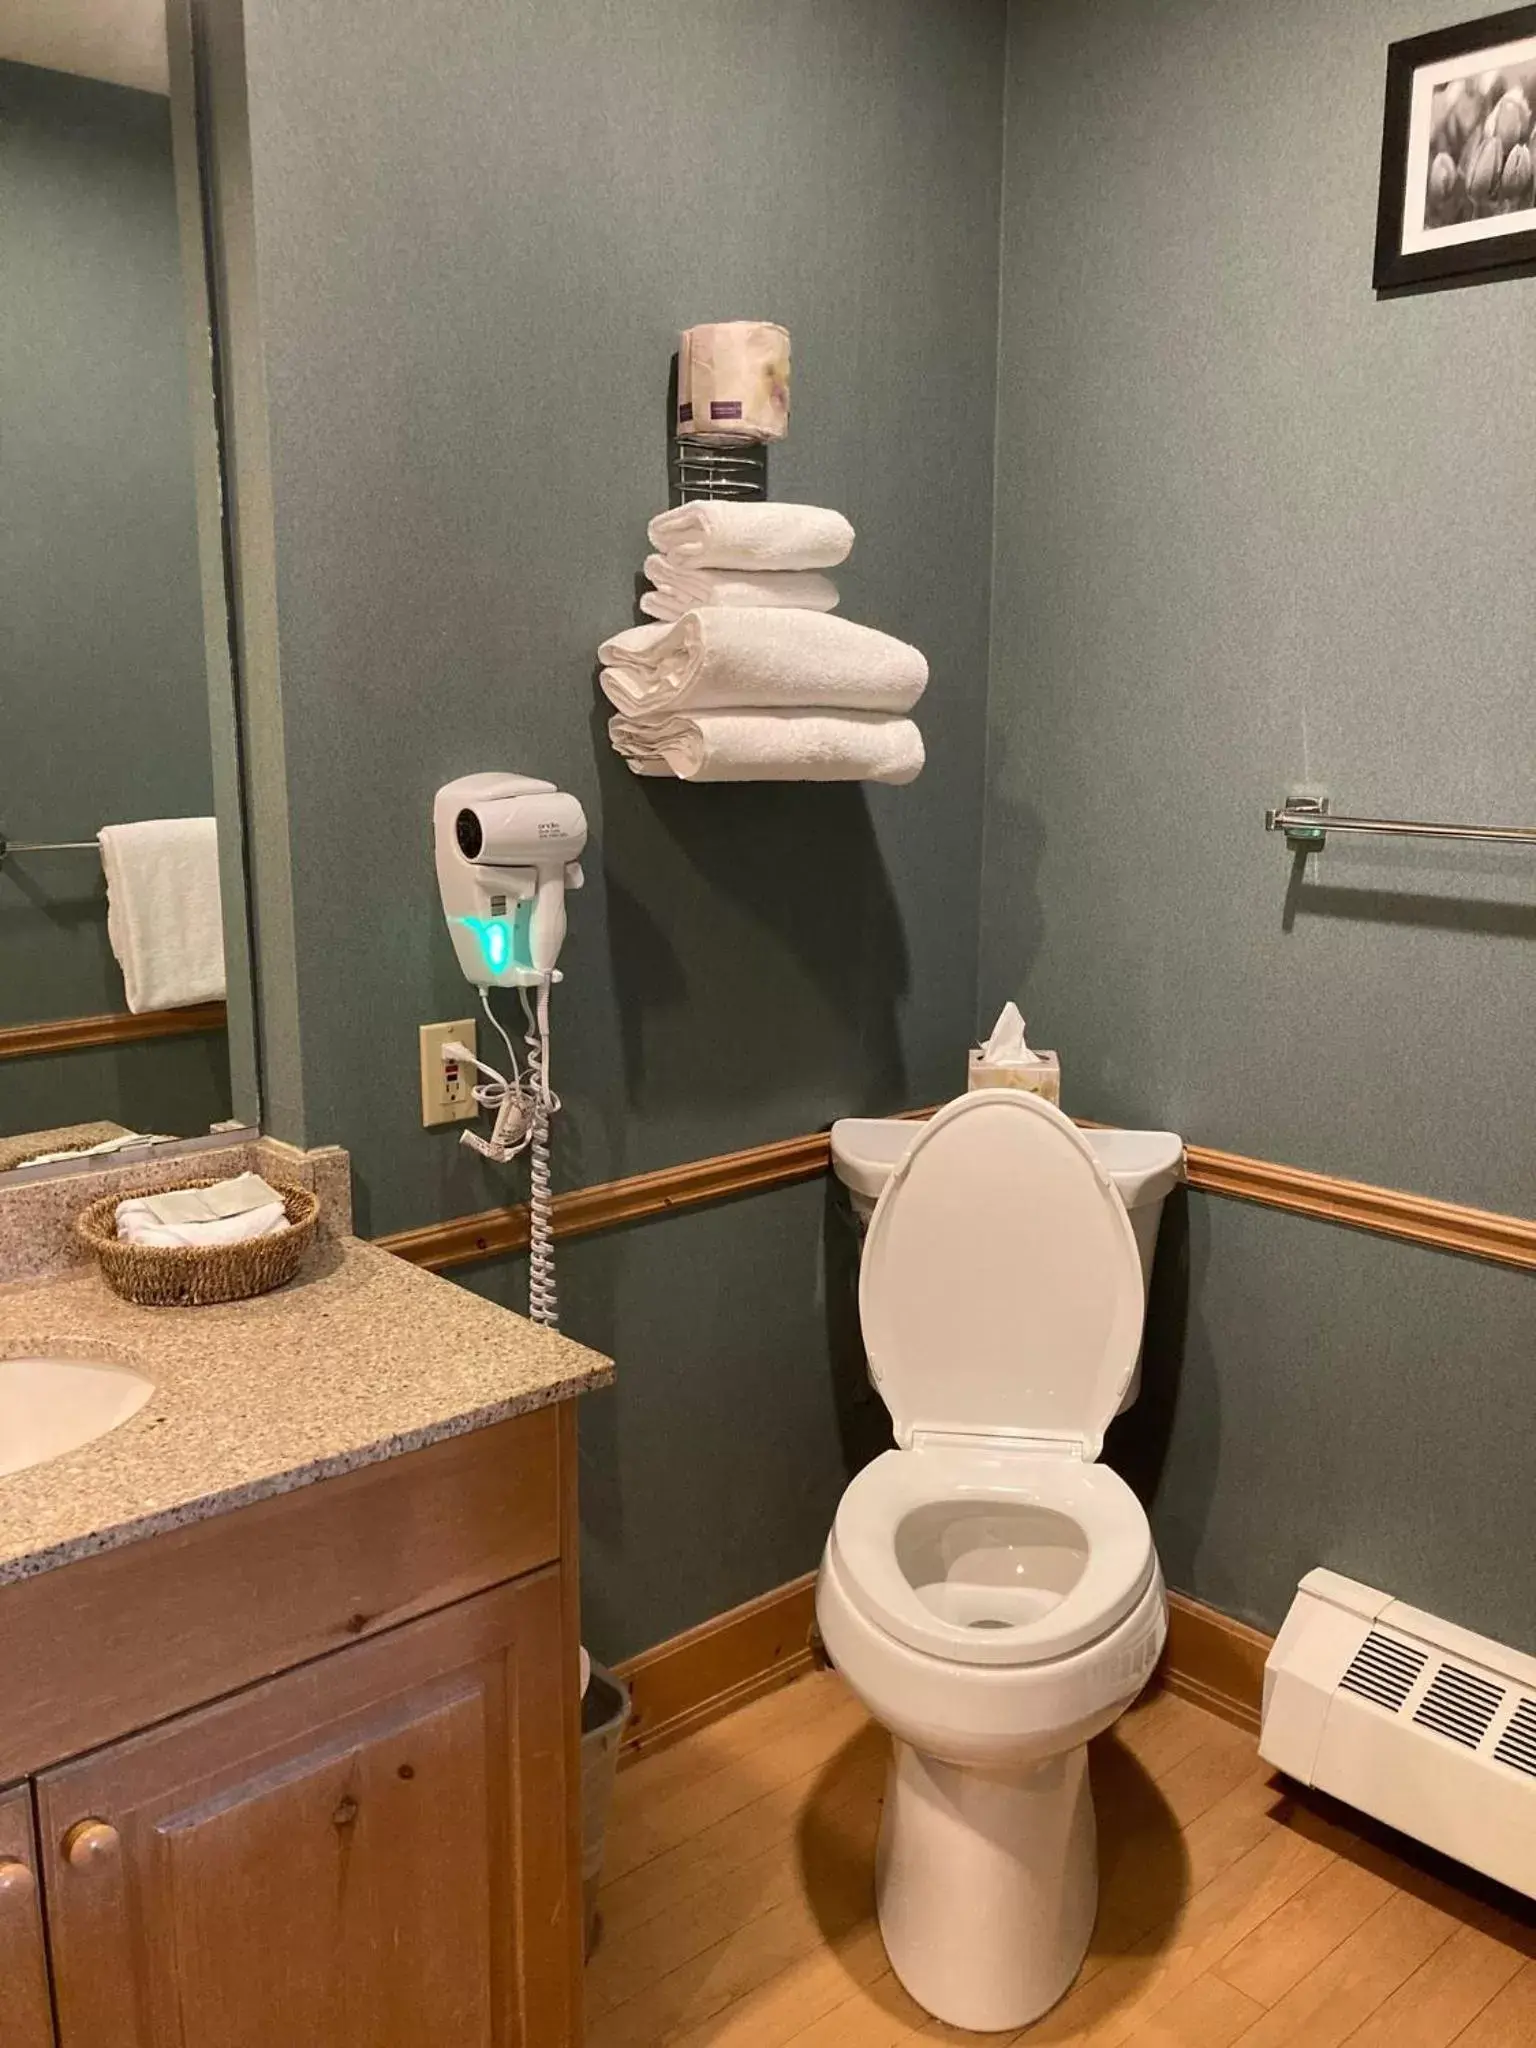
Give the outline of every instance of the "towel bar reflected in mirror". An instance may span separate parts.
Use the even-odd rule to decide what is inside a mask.
[[[0,832],[0,868],[9,856],[13,856],[83,850],[99,853],[99,846],[96,840],[69,842],[35,843],[19,843],[10,841]]]

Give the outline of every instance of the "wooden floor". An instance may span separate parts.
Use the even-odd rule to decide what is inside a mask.
[[[1093,1752],[1102,1870],[1099,1922],[1081,1976],[1063,2003],[1022,2034],[978,2037],[931,2022],[891,1977],[872,1915],[872,1865],[886,1744],[833,1673],[818,1673],[629,1768],[620,1777],[608,1849],[599,1943],[588,1970],[587,2048],[779,2048],[890,2048],[908,2042],[1140,2043],[1152,2048],[1441,2048],[1536,2048],[1536,1912],[1324,1800],[1283,1787],[1258,1760],[1253,1739],[1166,1693],[1143,1700]]]

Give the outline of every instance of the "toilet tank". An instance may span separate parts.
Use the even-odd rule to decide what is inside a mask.
[[[1145,1292],[1149,1284],[1163,1204],[1167,1195],[1182,1177],[1184,1156],[1182,1140],[1174,1133],[1116,1128],[1086,1129],[1081,1133],[1108,1170],[1127,1209],[1137,1243]]]
[[[1183,1176],[1183,1141],[1177,1134],[1161,1131],[1079,1127],[1082,1135],[1109,1172],[1127,1210],[1138,1249],[1145,1297],[1149,1284],[1162,1208],[1167,1195]],[[915,1136],[914,1120],[849,1118],[835,1121],[830,1129],[833,1170],[848,1192],[862,1232],[897,1161]],[[1130,1407],[1140,1392],[1141,1361],[1139,1357],[1120,1410]]]

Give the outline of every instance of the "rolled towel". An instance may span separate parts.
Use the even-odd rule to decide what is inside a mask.
[[[631,628],[602,643],[602,689],[621,714],[631,718],[662,715],[678,710],[819,708],[897,714],[911,710],[926,686],[929,666],[918,649],[876,630],[819,612],[763,607],[706,607],[690,611],[674,623]]]
[[[762,572],[689,568],[661,554],[648,555],[643,570],[655,588],[641,596],[640,608],[654,619],[674,621],[693,608],[718,606],[792,608],[821,612],[834,611],[840,599],[832,578],[817,572],[776,571]]]
[[[867,781],[890,784],[907,784],[921,772],[925,758],[922,736],[912,720],[865,713],[814,713],[771,711],[711,712],[652,720],[610,719],[611,742],[637,776],[673,776],[697,782],[768,781]]]
[[[693,501],[658,515],[649,522],[648,533],[653,548],[689,568],[734,568],[758,571],[826,569],[846,560],[854,541],[854,528],[840,513],[825,508],[772,501],[721,501]]]

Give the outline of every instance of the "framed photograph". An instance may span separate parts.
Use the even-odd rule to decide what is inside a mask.
[[[1388,51],[1381,175],[1374,271],[1374,286],[1383,293],[1481,281],[1536,272],[1536,4],[1393,44]]]

